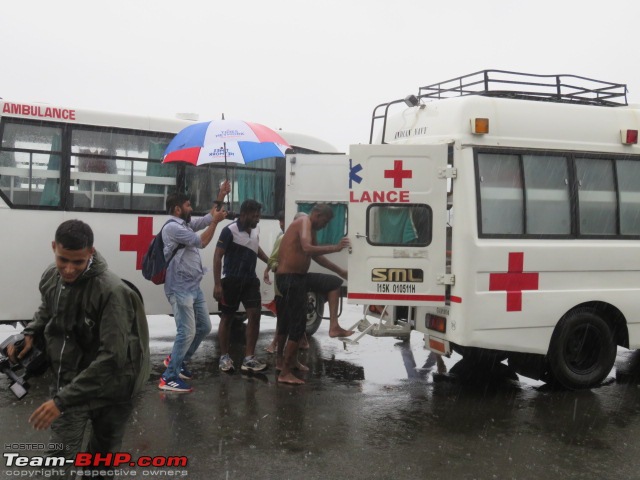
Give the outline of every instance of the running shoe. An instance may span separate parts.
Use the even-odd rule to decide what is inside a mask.
[[[251,356],[249,357],[245,357],[241,367],[242,371],[255,372],[263,371],[267,368],[267,364],[261,362],[257,360],[255,356]]]
[[[234,370],[234,365],[232,360],[229,355],[230,354],[226,354],[222,356],[221,355],[219,362],[219,369],[224,372],[229,372]]]
[[[193,375],[191,371],[187,369],[185,363],[183,362],[179,373],[179,377],[184,380],[189,380],[193,378]],[[164,359],[163,363],[165,367],[168,367],[171,359],[171,355],[169,355]]]
[[[160,381],[158,388],[162,390],[178,392],[183,393],[191,392],[192,388],[187,384],[180,379],[176,377],[172,378],[166,378],[163,376],[161,376]]]

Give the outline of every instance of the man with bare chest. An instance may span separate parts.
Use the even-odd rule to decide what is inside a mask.
[[[283,320],[278,327],[278,354],[276,367],[281,370],[277,380],[284,383],[301,384],[305,382],[293,375],[292,369],[309,370],[297,360],[298,347],[306,326],[306,301],[308,291],[326,294],[330,311],[330,323],[329,336],[334,337],[345,337],[355,333],[339,327],[337,316],[341,279],[333,275],[314,273],[308,273],[311,260],[347,279],[347,272],[329,260],[323,255],[340,251],[350,245],[348,238],[343,238],[338,244],[318,246],[316,240],[316,232],[326,226],[334,216],[331,208],[325,204],[316,204],[308,216],[303,216],[293,221],[286,231],[280,243],[276,284],[282,295],[281,303],[283,314]]]

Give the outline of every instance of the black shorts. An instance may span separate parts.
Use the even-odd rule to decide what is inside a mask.
[[[313,292],[325,294],[340,287],[343,280],[333,275],[314,273],[307,274],[276,274],[276,280],[277,286],[282,296],[277,305],[278,319],[278,334],[287,334],[292,341],[299,341],[306,330],[307,306],[307,292]]]
[[[260,280],[257,278],[226,277],[221,280],[221,284],[223,293],[223,298],[219,305],[220,311],[226,314],[232,314],[236,313],[241,302],[245,309],[261,308]]]
[[[322,293],[325,294],[340,287],[343,281],[339,276],[320,273],[306,273],[306,287],[308,292]]]

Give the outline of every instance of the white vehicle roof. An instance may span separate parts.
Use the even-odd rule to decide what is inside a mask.
[[[188,125],[195,123],[195,121],[178,118],[178,116],[195,118],[195,114],[177,114],[175,118],[166,118],[117,113],[85,109],[75,109],[64,106],[33,102],[18,102],[4,99],[0,99],[0,116],[28,119],[52,121],[66,123],[89,125],[147,131],[177,133]],[[313,136],[300,133],[278,130],[278,132],[291,146],[310,151],[322,153],[334,153],[338,150],[331,144]]]
[[[374,112],[372,131],[377,120],[385,119],[383,130],[377,122],[377,143],[424,144],[458,141],[462,144],[524,148],[570,149],[609,152],[640,153],[638,145],[624,145],[621,139],[621,132],[640,129],[640,107],[627,104],[626,85],[589,79],[573,75],[535,75],[495,70],[486,70],[421,88],[419,95],[379,105]],[[472,120],[485,117],[489,122],[489,133],[480,135],[472,133]],[[409,104],[398,113],[390,114],[389,106]],[[384,114],[379,113],[384,108]]]
[[[639,146],[622,145],[619,131],[626,129],[640,129],[640,110],[635,106],[610,107],[579,105],[476,96],[467,96],[426,102],[422,106],[412,107],[388,119],[386,141],[390,143],[420,144],[457,141],[473,145],[532,148],[569,149],[611,152],[632,151],[640,153]],[[471,121],[476,118],[489,118],[489,133],[485,135],[471,134]]]

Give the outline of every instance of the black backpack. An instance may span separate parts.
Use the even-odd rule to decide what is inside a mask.
[[[174,221],[170,219],[163,226],[158,234],[151,241],[148,249],[143,258],[142,265],[142,274],[144,278],[151,281],[157,285],[165,283],[166,273],[168,265],[179,249],[184,248],[186,245],[179,245],[172,253],[169,259],[165,261],[163,250],[164,250],[164,243],[162,237],[162,231],[167,224]]]

